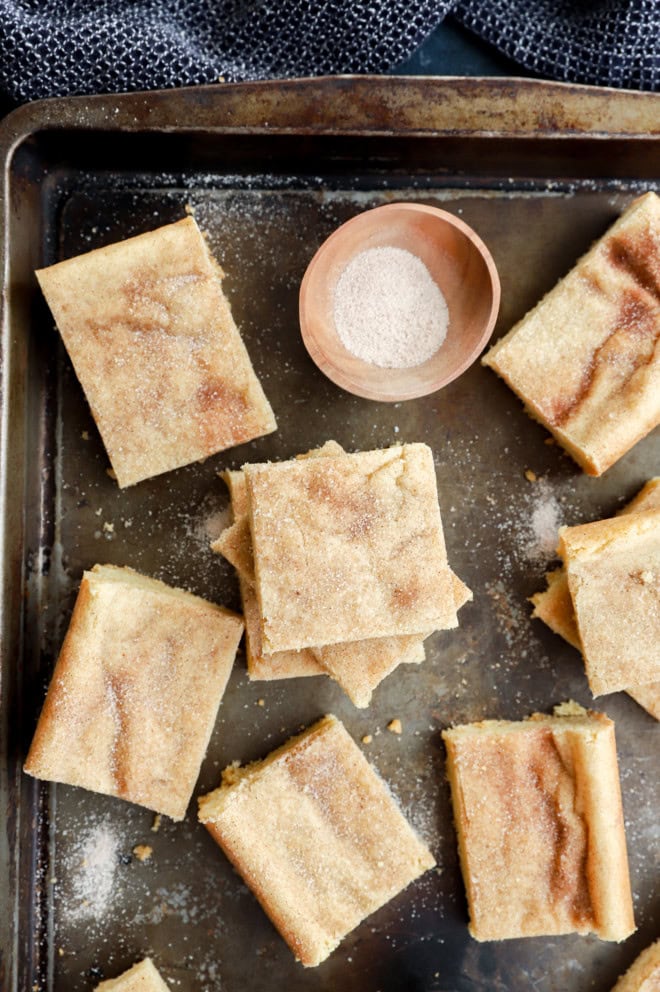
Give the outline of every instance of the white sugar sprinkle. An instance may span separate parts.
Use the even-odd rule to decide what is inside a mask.
[[[120,839],[107,820],[94,826],[80,838],[79,842],[70,853],[68,867],[71,879],[72,897],[69,913],[71,918],[82,918],[99,919],[107,910],[112,896],[120,849]]]
[[[531,533],[531,539],[527,548],[527,558],[532,561],[549,560],[556,556],[559,529],[563,521],[561,508],[549,484],[543,480],[539,483],[533,506],[530,525]]]
[[[413,254],[400,248],[384,247],[368,249],[357,254],[342,271],[336,286],[334,300],[334,321],[340,340],[351,353],[370,364],[385,368],[410,368],[421,364],[430,358],[444,342],[447,332],[449,317],[445,299],[423,262]]]

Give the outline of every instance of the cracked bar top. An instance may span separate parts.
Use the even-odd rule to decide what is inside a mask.
[[[264,650],[271,652],[397,635],[422,634],[457,626],[453,578],[448,565],[440,515],[432,452],[422,443],[381,450],[265,465],[244,465],[248,491],[257,594],[262,617]]]
[[[125,487],[274,431],[277,423],[256,376],[222,290],[223,271],[217,266],[193,217],[61,262],[36,273],[95,419],[120,486]]]
[[[588,475],[600,475],[660,422],[660,198],[652,191],[637,199],[614,225],[540,303],[491,348],[482,362],[495,370],[524,402],[530,414],[548,428]]]
[[[53,676],[24,769],[36,778],[65,783],[122,798],[179,820],[183,818],[196,781],[243,630],[242,618],[226,610],[126,568],[98,565],[84,574],[70,624]]]
[[[606,716],[586,711],[573,702],[556,707],[554,717],[537,714],[522,722],[490,721],[456,727],[443,732],[448,754],[447,770],[451,788],[462,869],[470,910],[470,933],[479,940],[594,932],[603,939],[621,941],[635,930],[633,916],[613,723]]]

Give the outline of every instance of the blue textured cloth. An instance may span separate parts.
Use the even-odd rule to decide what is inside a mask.
[[[274,2],[227,0],[0,0],[0,90],[15,101],[67,94],[151,89],[207,82],[354,72],[384,72],[405,60],[448,13],[529,71],[551,78],[653,90],[660,84],[660,3],[656,0],[603,0],[568,2],[561,0],[281,0]]]

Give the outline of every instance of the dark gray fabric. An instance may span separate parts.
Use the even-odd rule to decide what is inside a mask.
[[[570,2],[563,0],[281,0],[274,2],[227,0],[0,0],[0,90],[16,102],[56,95],[158,88],[206,82],[345,72],[384,72],[405,60],[450,10],[464,25],[533,72],[554,78],[657,90],[660,77],[658,43],[660,8],[657,0]]]
[[[18,101],[56,95],[158,88],[217,81],[219,77],[232,81],[248,79],[346,72],[382,72],[407,57],[442,18],[454,0],[367,0],[282,0],[275,2],[219,0],[0,0],[0,86]]]
[[[527,69],[542,76],[561,80],[647,90],[660,90],[660,0],[459,0],[454,12],[460,22]]]

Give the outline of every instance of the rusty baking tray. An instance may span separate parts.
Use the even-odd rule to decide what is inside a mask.
[[[444,774],[440,729],[452,722],[489,717],[519,718],[570,697],[592,703],[577,654],[530,617],[526,597],[541,587],[556,525],[610,514],[660,467],[660,436],[649,436],[600,480],[583,476],[490,371],[477,366],[434,397],[385,406],[346,395],[321,376],[303,351],[297,323],[297,290],[304,269],[322,239],[343,220],[367,207],[398,198],[442,205],[473,225],[492,250],[503,280],[499,334],[532,305],[639,191],[657,186],[660,175],[660,97],[517,80],[332,78],[42,102],[19,109],[2,124],[2,515],[3,573],[0,985],[6,992],[88,990],[150,952],[174,990],[301,990],[468,992],[476,990],[605,991],[657,932],[657,724],[627,696],[619,693],[598,701],[616,723],[638,933],[621,946],[575,937],[479,944],[470,938]],[[403,666],[379,688],[369,711],[357,711],[328,679],[250,685],[239,657],[196,792],[214,787],[225,763],[259,757],[328,710],[342,718],[355,738],[374,735],[366,750],[436,854],[440,866],[367,921],[318,970],[302,970],[206,832],[196,823],[194,803],[182,825],[166,822],[154,833],[149,811],[79,790],[37,784],[20,772],[82,570],[97,561],[125,563],[223,603],[238,605],[235,578],[206,547],[228,505],[217,471],[250,460],[287,457],[333,437],[352,450],[422,439],[434,448],[450,561],[475,592],[456,633],[435,636],[424,666]],[[280,423],[276,435],[121,492],[110,478],[98,434],[32,274],[34,268],[178,219],[191,206],[224,268],[234,313]],[[142,863],[131,853],[137,843],[153,846],[153,859]],[[401,738],[385,731],[393,716],[404,724]]]

